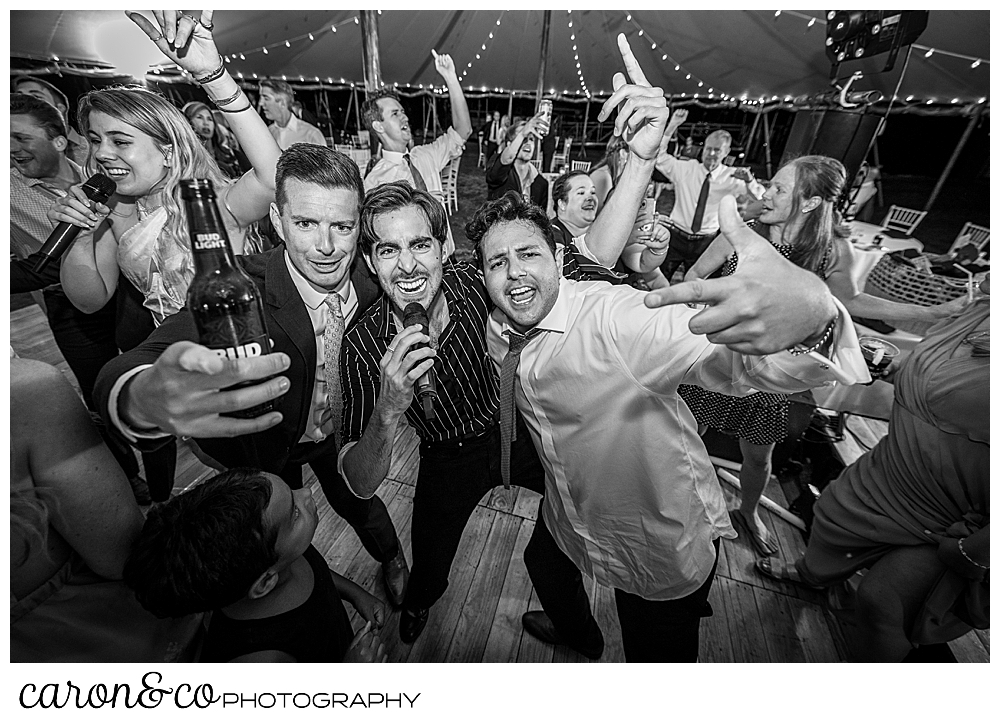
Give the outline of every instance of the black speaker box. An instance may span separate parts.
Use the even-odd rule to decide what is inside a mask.
[[[831,110],[797,111],[781,160],[781,166],[795,158],[806,155],[825,155],[841,161],[847,169],[847,179],[853,179],[863,161],[870,142],[877,129],[881,116],[865,113]]]

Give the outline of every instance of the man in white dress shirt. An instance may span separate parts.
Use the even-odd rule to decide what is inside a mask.
[[[452,124],[446,132],[430,143],[412,147],[412,135],[408,118],[400,102],[391,90],[386,89],[366,100],[361,109],[364,123],[373,135],[377,137],[382,147],[381,157],[364,176],[364,185],[366,192],[387,182],[408,181],[415,189],[427,191],[445,206],[446,202],[440,173],[455,158],[461,156],[465,142],[471,134],[472,128],[468,107],[451,57],[432,50],[436,70],[446,82],[451,106]],[[454,252],[454,244],[449,224],[447,241],[444,251],[446,259]]]
[[[267,79],[260,82],[260,105],[265,118],[272,121],[268,129],[281,149],[285,150],[296,143],[310,143],[326,147],[326,141],[321,131],[316,127],[298,117],[292,110],[294,99],[294,92],[290,85],[283,81]]]
[[[790,392],[834,382],[867,381],[868,375],[849,316],[818,277],[792,265],[740,221],[733,198],[722,203],[724,233],[740,254],[741,266],[727,279],[693,281],[651,293],[600,282],[575,282],[561,278],[558,252],[543,214],[513,195],[485,204],[466,228],[484,269],[487,290],[496,306],[487,328],[489,353],[500,372],[500,404],[517,403],[546,470],[543,509],[525,553],[525,561],[544,611],[530,611],[521,618],[527,632],[549,643],[566,643],[589,657],[600,656],[604,639],[589,606],[580,571],[614,588],[627,661],[680,662],[697,660],[699,619],[712,613],[707,599],[718,557],[718,539],[735,537],[717,479],[691,413],[676,392],[680,382],[735,394],[760,390]],[[635,86],[620,83],[598,117],[602,122],[616,105],[652,92],[626,44],[622,52]],[[616,132],[633,132],[644,122],[666,126],[663,116],[654,112],[617,125]],[[710,308],[698,312],[684,305],[690,302],[708,303]],[[631,214],[619,214],[629,224],[638,209],[638,200]],[[642,166],[651,175],[651,160]]]
[[[747,167],[736,168],[723,164],[730,152],[732,137],[726,130],[716,130],[706,138],[701,154],[701,160],[675,157],[662,148],[655,168],[670,179],[674,186],[675,202],[667,223],[671,233],[670,246],[661,268],[668,281],[679,266],[688,271],[719,231],[718,209],[721,199],[726,196],[742,196],[748,194],[759,200],[764,192],[763,186],[755,180]],[[670,138],[676,128],[686,120],[687,110],[679,109],[674,113],[664,137]]]

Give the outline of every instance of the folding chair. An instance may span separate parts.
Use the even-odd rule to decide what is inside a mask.
[[[483,139],[483,133],[479,131],[478,135],[479,153],[478,151],[477,167],[485,167],[486,161]]]
[[[453,212],[457,212],[458,208],[457,193],[457,176],[461,159],[461,155],[451,160],[441,173],[442,186],[445,202],[445,208],[449,215]]]
[[[887,214],[881,225],[885,230],[901,232],[909,237],[926,215],[927,211],[919,211],[902,207],[891,205]]]
[[[591,161],[571,161],[571,171],[580,171],[589,172],[591,165]]]
[[[562,151],[557,152],[553,155],[552,162],[552,169],[560,169],[569,163],[570,150],[573,138],[566,137]]]
[[[990,238],[990,228],[980,226],[967,221],[956,238],[948,252],[948,255],[953,255],[959,248],[972,243],[981,253],[989,242]]]
[[[536,158],[528,160],[529,162],[537,171],[541,172],[541,160]]]

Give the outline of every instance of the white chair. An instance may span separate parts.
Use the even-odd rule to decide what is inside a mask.
[[[483,139],[484,135],[481,131],[478,134],[478,152],[477,167],[485,167],[487,160],[485,156],[484,144]]]
[[[959,248],[972,243],[981,253],[990,240],[990,230],[989,228],[966,222],[956,238],[948,252],[948,255],[953,255]]]
[[[541,160],[536,158],[528,160],[529,162],[535,169],[537,171],[541,172]]]
[[[591,161],[571,161],[571,171],[580,171],[589,172],[591,165]]]
[[[461,159],[461,155],[451,160],[441,172],[442,188],[444,196],[446,212],[449,214],[458,210],[457,189],[457,176]]]
[[[334,150],[347,154],[350,154],[353,149],[353,146],[349,144],[334,144]]]
[[[554,154],[552,160],[552,169],[560,169],[569,163],[570,150],[573,138],[567,137],[564,141],[564,145],[562,151],[559,151]]]
[[[359,146],[363,148],[370,148],[370,132],[367,130],[362,130],[357,133],[355,137]]]
[[[919,211],[894,205],[891,205],[887,214],[881,225],[885,230],[900,232],[910,236],[926,215],[927,211]]]

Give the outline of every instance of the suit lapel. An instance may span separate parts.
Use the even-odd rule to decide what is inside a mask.
[[[278,343],[278,349],[289,354],[290,360],[289,377],[293,386],[282,400],[286,409],[298,413],[285,416],[289,422],[295,420],[296,440],[305,430],[314,387],[317,364],[315,334],[307,310],[289,274],[284,257],[284,251],[282,246],[268,261],[265,273],[265,297],[267,310],[271,319],[281,330],[281,335],[288,339],[286,344]],[[272,333],[277,341],[278,334]]]

